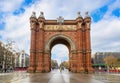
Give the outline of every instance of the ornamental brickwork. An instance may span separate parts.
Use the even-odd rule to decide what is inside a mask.
[[[67,46],[69,50],[69,70],[72,72],[93,72],[93,70],[91,66],[91,51],[90,34],[90,30],[91,18],[88,14],[88,12],[87,12],[85,17],[84,18],[80,15],[80,11],[78,14],[78,17],[74,20],[65,20],[61,17],[57,18],[57,20],[46,20],[44,16],[43,12],[41,12],[39,17],[37,18],[35,14],[35,12],[34,11],[32,15],[30,18],[31,36],[30,53],[30,65],[28,69],[28,72],[47,72],[51,71],[51,50],[54,45],[59,44],[63,44]]]

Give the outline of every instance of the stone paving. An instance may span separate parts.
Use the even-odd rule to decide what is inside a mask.
[[[115,74],[103,73],[87,74],[71,73],[66,70],[65,70],[61,72],[59,70],[55,70],[49,73],[28,73],[24,71],[20,72],[4,73],[0,73],[0,83],[120,83],[120,74]]]

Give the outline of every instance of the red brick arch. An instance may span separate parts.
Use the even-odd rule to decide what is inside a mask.
[[[43,13],[37,18],[36,17],[34,13],[33,14],[30,18],[31,35],[31,39],[30,56],[30,67],[28,68],[28,72],[47,72],[51,71],[51,58],[50,53],[51,55],[51,49],[54,45],[59,43],[63,44],[67,46],[69,50],[69,67],[70,71],[75,72],[93,72],[93,70],[91,66],[91,51],[90,34],[90,30],[91,18],[88,16],[87,15],[84,19],[80,16],[74,20],[60,20],[61,23],[60,24],[58,20],[47,20],[44,18]]]

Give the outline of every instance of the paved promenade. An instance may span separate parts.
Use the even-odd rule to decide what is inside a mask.
[[[89,74],[83,74],[75,73],[71,73],[66,70],[65,70],[61,72],[59,70],[55,70],[49,73],[31,73],[21,72],[5,73],[0,73],[0,83],[120,83],[120,74],[109,74],[105,73]]]

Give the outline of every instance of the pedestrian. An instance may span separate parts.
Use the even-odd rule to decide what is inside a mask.
[[[62,68],[60,66],[60,72],[62,72]]]

